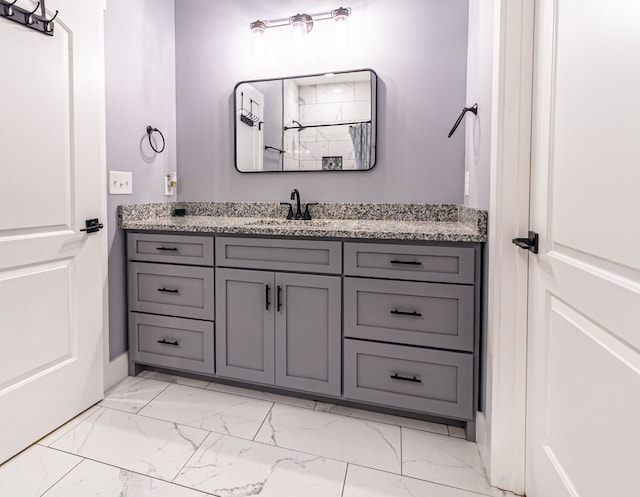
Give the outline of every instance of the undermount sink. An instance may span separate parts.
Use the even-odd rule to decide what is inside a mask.
[[[245,223],[248,226],[282,227],[303,228],[324,227],[329,225],[329,221],[323,220],[298,220],[290,219],[269,218],[259,219]]]

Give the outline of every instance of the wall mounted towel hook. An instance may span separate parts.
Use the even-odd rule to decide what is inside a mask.
[[[460,114],[448,135],[449,139],[454,133],[458,127],[462,120],[466,112],[471,112],[475,115],[477,115],[478,110],[478,106],[476,102],[475,104],[470,107],[465,107]]]
[[[53,22],[57,16],[59,12],[57,9],[54,15],[51,19],[47,20],[45,20],[45,31],[48,33],[53,31]]]
[[[160,130],[149,125],[146,129],[148,136],[149,143],[153,151],[157,153],[161,153],[164,151],[166,142],[164,137],[161,131]],[[156,132],[158,133],[162,139],[162,146],[159,150],[155,148],[151,139],[152,135],[155,131]]]
[[[36,12],[40,7],[40,2],[38,2],[34,10],[28,13],[28,15],[26,19],[26,23],[27,25],[31,25],[35,22],[33,18]]]
[[[13,7],[17,2],[19,0],[15,0],[12,2],[4,5],[5,15],[7,17],[12,17],[14,14]]]

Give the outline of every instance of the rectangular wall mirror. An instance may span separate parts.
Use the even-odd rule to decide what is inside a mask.
[[[361,70],[242,82],[237,84],[234,91],[235,107],[234,131],[235,135],[235,157],[236,169],[241,172],[361,171],[369,170],[374,167],[376,160],[376,140],[377,76],[373,70]]]

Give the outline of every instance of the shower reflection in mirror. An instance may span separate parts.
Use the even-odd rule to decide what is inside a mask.
[[[377,78],[375,72],[368,70],[361,70],[296,77],[240,82],[235,87],[235,141],[236,169],[241,172],[358,171],[368,170],[375,166],[376,146],[376,106]]]

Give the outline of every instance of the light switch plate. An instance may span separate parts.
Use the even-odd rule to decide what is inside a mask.
[[[116,195],[132,195],[132,172],[109,171],[109,194]]]

